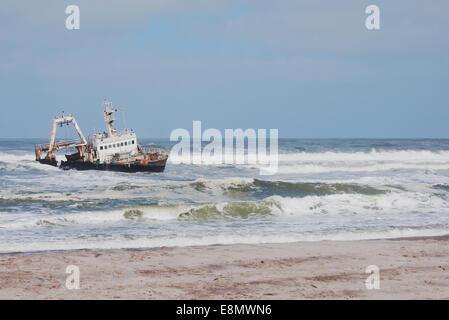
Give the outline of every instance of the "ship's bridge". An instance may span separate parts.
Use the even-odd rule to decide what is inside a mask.
[[[130,131],[110,136],[103,134],[98,135],[94,135],[93,140],[93,146],[95,151],[97,155],[97,159],[101,162],[109,162],[118,155],[120,158],[124,158],[138,155],[138,145],[135,133]]]
[[[108,163],[116,159],[125,159],[138,155],[138,145],[135,133],[126,129],[124,132],[119,133],[113,126],[115,120],[112,115],[116,112],[110,101],[104,100],[103,103],[105,107],[104,112],[104,119],[106,124],[107,132],[100,134],[95,134],[93,137],[93,146],[96,160]]]

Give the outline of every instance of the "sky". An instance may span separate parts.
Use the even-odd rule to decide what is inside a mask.
[[[108,97],[119,110],[125,110],[125,117],[118,115],[117,127],[132,127],[140,138],[169,138],[171,130],[182,127],[192,132],[192,121],[201,119],[203,128],[279,129],[279,137],[290,138],[449,138],[449,2],[445,0],[424,1],[408,0],[277,0],[229,1],[199,0],[69,0],[1,0],[0,8],[0,138],[47,138],[51,119],[62,112],[73,113],[85,134],[104,130],[101,100]],[[380,8],[380,30],[368,30],[365,26],[365,7],[373,4]],[[77,5],[80,9],[80,30],[66,30],[67,5]]]

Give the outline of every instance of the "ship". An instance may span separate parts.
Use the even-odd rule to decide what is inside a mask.
[[[54,166],[64,170],[74,169],[79,170],[93,170],[114,171],[135,173],[136,172],[163,172],[165,168],[168,156],[164,150],[159,148],[143,147],[138,143],[137,137],[134,131],[126,129],[119,133],[115,128],[113,124],[115,120],[113,114],[118,110],[112,107],[112,102],[104,99],[104,118],[107,130],[102,133],[94,133],[91,140],[89,135],[87,141],[73,115],[74,114],[64,115],[64,111],[61,117],[55,117],[52,121],[51,133],[49,142],[35,145],[35,150],[36,160],[43,164]],[[57,127],[69,126],[71,123],[74,127],[80,139],[55,141]],[[59,163],[58,162],[54,153],[57,151],[70,148],[75,149],[75,153],[65,155],[66,160]],[[41,156],[46,153],[44,157]]]

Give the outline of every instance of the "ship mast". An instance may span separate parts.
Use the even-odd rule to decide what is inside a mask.
[[[112,102],[105,99],[103,102],[104,108],[105,106],[104,113],[104,117],[107,129],[108,136],[111,137],[115,135],[116,135],[116,129],[114,129],[113,124],[115,120],[112,116],[114,112],[118,111],[112,107]]]

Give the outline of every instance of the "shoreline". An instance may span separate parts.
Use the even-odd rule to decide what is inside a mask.
[[[17,253],[0,253],[0,299],[449,299],[449,235],[440,236],[344,241],[329,241],[262,244],[238,244],[183,247],[166,247],[143,249],[105,249],[97,250],[87,249],[64,251]],[[70,290],[66,289],[67,265],[76,265],[80,271],[80,290]],[[371,265],[379,266],[380,273],[380,289],[368,290],[364,284],[369,274],[365,270]]]
[[[405,240],[409,241],[420,240],[449,240],[449,233],[444,235],[432,236],[416,236],[385,238],[364,239],[354,240],[320,240],[283,242],[263,243],[243,243],[221,244],[199,245],[177,246],[167,246],[143,248],[138,247],[134,248],[109,248],[111,249],[98,248],[62,249],[52,250],[30,251],[0,252],[0,256],[17,255],[31,255],[54,254],[75,253],[81,251],[103,252],[120,251],[124,250],[127,251],[148,251],[161,249],[180,248],[194,248],[222,246],[229,246],[248,245],[252,246],[267,245],[276,245],[302,243],[329,242],[350,242],[373,241],[396,241]]]

